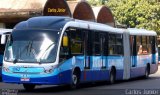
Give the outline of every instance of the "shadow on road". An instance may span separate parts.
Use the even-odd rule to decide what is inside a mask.
[[[31,92],[28,92],[23,89],[18,92],[23,93],[35,93],[39,95],[39,94],[43,93],[52,93],[60,95],[64,95],[65,92],[65,95],[69,95],[73,94],[72,95],[76,94],[80,92],[80,93],[84,93],[82,94],[85,95],[89,93],[90,92],[95,93],[93,94],[97,95],[96,92],[98,92],[100,95],[100,92],[101,91],[96,91],[97,86],[99,88],[101,88],[103,86],[113,86],[120,85],[124,83],[128,83],[133,82],[131,83],[136,82],[140,82],[146,80],[144,81],[148,81],[156,79],[160,79],[160,77],[150,77],[147,79],[145,79],[141,77],[140,78],[136,78],[128,80],[117,81],[116,83],[111,85],[107,82],[96,82],[81,84],[79,88],[75,90],[68,89],[70,88],[67,86],[55,86],[43,87],[42,85],[42,88],[40,87],[37,88]],[[90,89],[85,89],[87,88],[92,88]],[[104,90],[102,91],[101,92],[104,92]],[[63,92],[63,94],[60,93]],[[108,89],[105,89],[105,91],[106,90]],[[89,90],[88,92],[86,91]],[[121,89],[120,87],[119,89]],[[44,94],[46,95],[48,94]]]

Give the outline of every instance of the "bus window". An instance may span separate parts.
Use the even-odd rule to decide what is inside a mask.
[[[104,33],[104,38],[105,36],[104,40],[105,38],[103,47],[104,51],[104,56],[108,56],[108,33]]]
[[[143,55],[148,54],[147,45],[147,41],[146,36],[142,36],[142,54],[145,54]]]
[[[123,55],[123,38],[121,34],[117,34],[116,37],[116,44],[115,49],[116,47],[116,53],[119,55]]]
[[[141,36],[137,36],[136,39],[137,52],[137,55],[141,55],[142,53],[142,45],[141,40]]]
[[[111,34],[109,34],[109,55],[113,55],[114,54],[114,50],[115,40],[115,35]]]
[[[123,55],[123,38],[121,34],[109,34],[109,55]]]
[[[79,29],[73,28],[70,28],[66,29],[66,30],[63,36],[66,36],[67,35],[69,39],[68,38],[69,43],[68,47],[65,47],[61,44],[60,57],[60,62],[65,60],[72,56],[73,55],[83,55],[84,53],[84,39],[85,35],[84,37],[84,32]],[[61,43],[63,43],[63,39],[62,41]]]
[[[136,54],[141,55],[143,51],[142,49],[142,45],[139,45],[138,49],[138,53]]]
[[[130,48],[131,55],[135,55],[132,53],[134,53],[133,49],[134,43],[134,36],[130,36],[130,46],[131,50]]]
[[[86,48],[85,46],[86,50],[85,49],[86,52],[87,57],[88,56],[92,56],[93,52],[93,34],[92,36],[93,32],[94,31],[89,30],[91,31],[88,30],[83,31],[86,33],[85,36],[85,41],[86,43],[85,44]]]
[[[96,55],[100,55],[101,50],[100,45],[100,33],[96,32],[94,32],[93,44],[94,48],[93,49],[93,53]]]
[[[63,46],[63,39],[62,40],[61,44],[62,42],[60,50],[60,56],[59,54],[60,58],[59,62],[61,62],[69,58],[69,46]],[[64,36],[62,37],[67,36],[69,37],[67,32],[69,31],[65,31],[64,35],[62,35]]]
[[[101,33],[100,36],[100,45],[101,49],[100,47],[101,55],[107,55],[107,49],[108,47],[107,44],[108,46],[107,41],[107,36],[106,38],[107,34],[106,36],[107,33]]]
[[[59,52],[63,55],[68,55],[69,51],[69,47],[68,49],[69,45],[64,46],[64,41],[63,43],[65,36],[68,37],[67,33],[65,32],[63,35],[61,47],[61,52]],[[69,39],[65,40],[67,41]],[[69,42],[67,42],[65,42],[67,43]]]
[[[84,32],[83,32],[79,29],[73,29],[75,30],[70,30],[70,36],[71,50],[71,54],[75,55],[76,53],[76,55],[79,54],[81,55],[84,54]]]
[[[151,45],[150,38],[146,36],[141,36],[143,37],[137,36],[137,54],[140,55],[144,55],[152,53],[151,52]]]
[[[147,46],[148,54],[151,54],[151,43],[150,38],[151,37],[147,36]]]
[[[156,53],[155,44],[155,37],[154,36],[150,37],[152,39],[150,39],[152,44],[151,48],[152,46],[152,54],[155,54]]]

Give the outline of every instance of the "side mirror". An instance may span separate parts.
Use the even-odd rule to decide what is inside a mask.
[[[63,37],[63,47],[68,47],[68,37],[69,36],[65,35]]]
[[[1,44],[6,44],[6,35],[1,35]]]

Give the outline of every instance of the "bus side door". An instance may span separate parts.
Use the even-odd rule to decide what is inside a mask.
[[[82,77],[83,81],[91,81],[92,79],[91,65],[92,61],[92,46],[93,48],[92,43],[92,31],[90,30],[82,30],[85,31],[85,35],[84,48],[84,66],[83,77],[82,75],[83,79]]]

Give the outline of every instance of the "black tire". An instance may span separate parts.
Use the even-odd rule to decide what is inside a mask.
[[[23,88],[24,87],[26,91],[33,91],[36,85],[32,84],[23,84]]]
[[[147,66],[145,72],[145,76],[143,77],[147,79],[148,77],[149,79],[150,70],[149,66]]]
[[[112,69],[110,73],[109,82],[109,84],[114,84],[115,82],[116,77],[115,76],[115,70]]]
[[[78,71],[74,71],[72,74],[71,79],[72,77],[72,83],[70,84],[70,88],[73,89],[74,89],[78,88],[80,80],[80,76]]]

